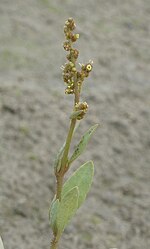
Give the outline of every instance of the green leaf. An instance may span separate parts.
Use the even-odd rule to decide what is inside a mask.
[[[64,230],[66,226],[70,220],[74,215],[77,209],[78,205],[78,198],[79,192],[78,194],[78,189],[79,188],[75,187],[71,189],[67,194],[62,197],[59,207],[57,217],[57,227],[58,235],[60,236]]]
[[[61,161],[63,154],[65,146],[65,142],[62,147],[60,149],[58,153],[54,162],[54,166],[55,172],[59,172],[61,165]]]
[[[69,165],[70,164],[83,153],[90,139],[90,138],[98,126],[98,124],[96,124],[90,128],[83,136],[79,143],[75,148],[74,152],[69,161]]]
[[[0,238],[0,249],[4,249],[4,247],[1,237]]]
[[[49,216],[50,220],[50,225],[54,233],[57,233],[57,229],[56,222],[58,210],[60,204],[59,200],[54,198],[54,199],[51,204]]]
[[[92,182],[94,171],[94,165],[92,161],[89,161],[87,162],[81,166],[80,167],[80,168],[76,170],[72,176],[65,182],[62,191],[62,196],[63,196],[74,187],[77,186],[79,190],[78,207],[79,208],[84,201],[89,190]]]

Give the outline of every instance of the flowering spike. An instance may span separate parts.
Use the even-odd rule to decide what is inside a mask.
[[[77,70],[76,65],[76,61],[78,57],[79,53],[79,51],[71,46],[78,38],[79,40],[79,34],[75,34],[72,32],[76,27],[75,23],[73,19],[74,18],[67,18],[69,19],[65,22],[64,31],[65,36],[66,40],[63,44],[64,49],[68,52],[70,53],[66,56],[69,63],[66,63],[64,67],[62,68],[63,72],[63,77],[64,81],[67,85],[65,92],[67,94],[75,94],[75,78],[77,82],[77,88],[80,94],[82,87],[83,82],[86,76],[87,78],[92,70],[93,66],[93,61],[91,60],[86,64],[79,64],[81,68],[81,70],[79,71]]]

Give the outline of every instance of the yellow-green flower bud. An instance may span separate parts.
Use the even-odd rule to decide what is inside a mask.
[[[74,66],[72,69],[72,72],[76,72],[76,68]]]
[[[88,64],[87,63],[85,67],[87,72],[90,72],[92,70],[93,66],[89,63]]]
[[[74,63],[70,62],[69,65],[73,68],[74,67]]]
[[[79,39],[79,34],[77,34],[75,35],[76,39]]]

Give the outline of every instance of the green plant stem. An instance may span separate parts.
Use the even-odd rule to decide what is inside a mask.
[[[57,249],[58,245],[58,240],[56,236],[54,236],[53,240],[52,238],[50,249]]]
[[[75,127],[77,119],[76,118],[71,120],[69,129],[68,134],[66,140],[66,142],[63,155],[61,164],[61,168],[59,172],[56,173],[56,181],[57,179],[56,186],[56,199],[60,199],[58,200],[61,201],[61,195],[63,184],[64,175],[66,172],[68,168],[67,169],[68,155],[69,151],[73,135],[73,134]],[[76,76],[74,80],[75,82],[75,91],[74,108],[79,101],[79,92],[77,82],[77,78]],[[53,240],[52,238],[50,249],[56,249],[58,248],[58,244],[59,238],[58,240],[57,235],[54,235]]]
[[[75,79],[75,96],[74,105],[75,105],[79,102],[80,94],[78,88],[77,76],[76,74],[74,81]]]
[[[67,169],[67,167],[68,155],[74,131],[77,119],[75,118],[76,119],[72,119],[70,125],[68,133],[66,140],[66,142],[62,159],[61,166],[61,170],[57,173],[56,177],[57,181],[56,194],[56,198],[60,200],[61,200],[61,194],[63,183],[64,174],[66,173]],[[75,83],[75,92],[74,107],[79,101],[79,92],[78,87],[77,78],[76,75],[74,79]]]
[[[69,131],[68,134],[66,141],[66,143],[63,156],[62,159],[62,171],[66,166],[67,161],[68,159],[68,155],[69,151],[72,138],[74,130],[76,123],[76,118],[71,120]],[[74,77],[75,87],[75,93],[74,106],[75,108],[75,106],[79,101],[79,92],[78,88],[77,75]]]
[[[76,118],[72,119],[71,120],[70,125],[68,133],[66,140],[65,146],[61,162],[61,166],[60,171],[55,173],[56,179],[56,199],[60,199],[58,200],[61,201],[61,194],[63,185],[63,181],[64,177],[65,174],[68,169],[68,156],[71,143],[73,135],[77,120]],[[75,91],[74,106],[73,110],[75,107],[75,106],[79,101],[79,92],[77,78],[77,73],[75,73],[74,77]],[[50,249],[57,249],[59,239],[57,238],[57,234],[54,234],[54,236],[51,243]],[[71,62],[74,63],[74,64],[76,68],[76,61],[73,57]],[[71,44],[72,46],[72,41]]]
[[[64,172],[62,175],[58,174],[56,176],[56,182],[57,180],[56,185],[56,199],[59,199],[60,202],[61,198],[61,193],[63,184]]]
[[[69,130],[68,135],[66,141],[66,143],[63,156],[62,161],[62,170],[64,170],[64,168],[66,165],[68,159],[68,155],[69,151],[72,138],[74,130],[76,123],[76,119],[72,119],[71,121]]]

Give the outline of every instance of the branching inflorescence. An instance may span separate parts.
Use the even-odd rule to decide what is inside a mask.
[[[80,141],[76,146],[71,156],[69,157],[70,146],[77,122],[82,119],[83,119],[88,109],[88,104],[85,102],[80,102],[80,96],[82,88],[83,83],[86,77],[88,77],[93,67],[92,63],[94,62],[90,61],[86,64],[79,64],[81,70],[78,70],[76,65],[79,53],[77,49],[73,48],[73,43],[76,42],[79,37],[79,34],[74,34],[73,32],[76,26],[74,21],[71,17],[65,22],[64,31],[66,40],[63,45],[64,49],[68,52],[67,59],[68,60],[62,68],[63,72],[63,79],[66,85],[65,94],[74,94],[74,101],[73,110],[70,116],[70,125],[65,143],[61,148],[57,155],[54,166],[54,170],[56,179],[56,193],[50,207],[50,223],[54,236],[51,242],[51,249],[57,249],[60,238],[66,226],[77,210],[84,201],[88,192],[90,188],[93,176],[94,168],[93,162],[89,161],[84,164],[78,168],[70,178],[64,183],[64,176],[70,167],[73,162],[83,153],[90,138],[93,133],[96,129],[98,125],[97,124],[91,127],[83,136]]]

